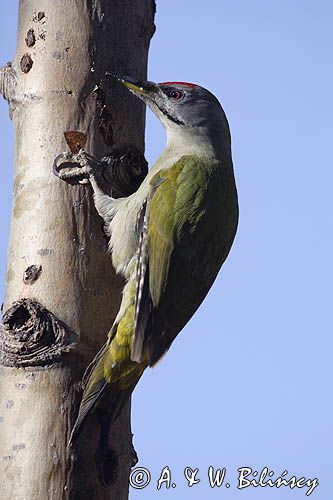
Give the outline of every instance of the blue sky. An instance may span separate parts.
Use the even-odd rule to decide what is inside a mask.
[[[150,50],[149,78],[156,81],[177,80],[199,83],[208,88],[219,98],[229,118],[233,141],[233,155],[240,202],[240,226],[232,252],[208,297],[158,367],[145,374],[133,397],[133,425],[135,445],[140,458],[139,465],[151,469],[152,481],[146,489],[131,491],[131,500],[165,498],[200,500],[209,498],[284,500],[304,498],[306,489],[249,488],[237,490],[237,468],[247,466],[260,471],[266,466],[278,476],[287,468],[290,476],[318,478],[320,483],[310,497],[325,500],[331,498],[332,440],[332,294],[333,272],[332,193],[333,171],[331,155],[333,105],[332,100],[332,43],[333,3],[329,1],[291,0],[212,0],[205,2],[185,0],[159,0],[157,4],[156,31]],[[1,155],[0,172],[1,219],[0,224],[0,294],[3,295],[6,247],[11,203],[13,135],[4,100],[0,104]],[[0,51],[2,64],[12,58],[15,47],[17,1],[3,2],[0,23]],[[163,128],[148,111],[146,139],[146,156],[152,162],[163,149],[165,138]],[[210,488],[206,474],[210,465],[216,468],[226,467],[230,488]],[[157,490],[155,485],[164,466],[169,466],[177,488]],[[188,488],[183,473],[186,466],[199,469],[200,483]]]

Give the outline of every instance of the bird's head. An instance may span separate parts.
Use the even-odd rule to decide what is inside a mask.
[[[229,130],[228,124],[223,110],[217,98],[210,92],[204,88],[195,84],[183,82],[170,82],[156,83],[149,81],[144,81],[138,80],[128,77],[123,77],[111,75],[117,79],[133,93],[147,104],[158,117],[167,130],[177,128],[192,128],[213,129],[217,126]]]

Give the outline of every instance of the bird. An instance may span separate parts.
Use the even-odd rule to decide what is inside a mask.
[[[158,83],[110,74],[150,108],[166,129],[167,141],[165,148],[136,192],[127,197],[116,198],[104,193],[99,185],[95,162],[90,162],[87,154],[82,169],[92,187],[95,206],[104,223],[104,229],[109,239],[108,246],[115,269],[125,280],[120,307],[104,345],[89,366],[83,380],[83,394],[77,419],[72,431],[70,442],[77,440],[88,414],[96,412],[103,428],[107,429],[118,416],[147,367],[153,367],[169,349],[172,343],[201,304],[211,287],[233,244],[238,224],[238,199],[231,152],[231,138],[227,118],[217,98],[209,91],[197,84],[173,81]],[[101,438],[106,439],[106,433],[101,431]]]

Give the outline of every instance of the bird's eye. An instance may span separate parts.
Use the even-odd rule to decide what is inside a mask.
[[[177,90],[173,90],[169,92],[169,97],[174,100],[179,100],[183,98],[185,94],[184,93],[184,92]]]

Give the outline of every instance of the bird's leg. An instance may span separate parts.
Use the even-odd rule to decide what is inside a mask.
[[[67,153],[62,153],[55,158],[53,165],[53,173],[59,178],[71,184],[90,184],[93,190],[95,207],[107,225],[113,216],[118,205],[117,198],[129,196],[136,191],[142,182],[146,175],[148,170],[148,165],[143,154],[133,146],[119,145],[112,147],[110,153],[106,156],[99,160],[82,149],[77,154]]]
[[[72,184],[91,184],[95,193],[102,194],[104,191],[101,186],[102,180],[102,174],[103,166],[101,162],[93,156],[81,149],[78,154],[66,153],[59,154],[55,159],[53,165],[53,172],[59,179],[64,180]],[[72,164],[78,164],[79,166],[72,168]]]
[[[91,185],[94,193],[94,201],[96,198],[96,196],[107,196],[101,186],[102,180],[102,163],[94,157],[88,153],[81,149],[77,156],[76,160],[81,166],[81,170],[84,170],[84,174],[87,175],[87,178],[79,181],[80,184],[85,184],[89,181]],[[97,205],[96,208],[99,212]]]
[[[82,149],[77,154],[67,153],[61,153],[55,159],[53,165],[53,173],[59,178],[71,184],[91,184],[95,193],[101,194],[102,192],[116,198],[129,196],[136,191],[141,184],[148,172],[148,165],[144,156],[139,150],[132,146],[120,145],[113,145],[108,155],[105,156],[99,160],[94,157]]]
[[[60,179],[73,184],[86,184],[90,183],[92,187],[94,195],[93,197],[96,210],[103,219],[106,225],[110,223],[112,210],[109,209],[114,205],[114,199],[105,192],[110,188],[103,178],[103,169],[105,165],[87,152],[81,149],[78,154],[74,155],[70,153],[60,153],[55,159],[53,165],[53,173]],[[72,168],[72,164],[80,165]]]
[[[53,163],[53,172],[59,179],[64,180],[73,184],[75,183],[88,184],[90,175],[93,173],[93,169],[98,171],[102,167],[101,163],[95,158],[81,149],[78,154],[74,154],[66,152],[57,155]],[[72,167],[73,164],[77,164],[80,166]]]
[[[117,199],[129,196],[137,190],[146,176],[148,171],[148,164],[144,156],[139,150],[132,146],[120,145],[113,145],[108,155],[98,160],[87,152],[81,149],[78,154],[62,153],[55,158],[53,165],[53,173],[59,178],[71,184],[89,184],[92,186],[94,203],[97,211],[104,221],[104,231],[110,237],[110,224],[114,216],[118,209],[120,200]]]

